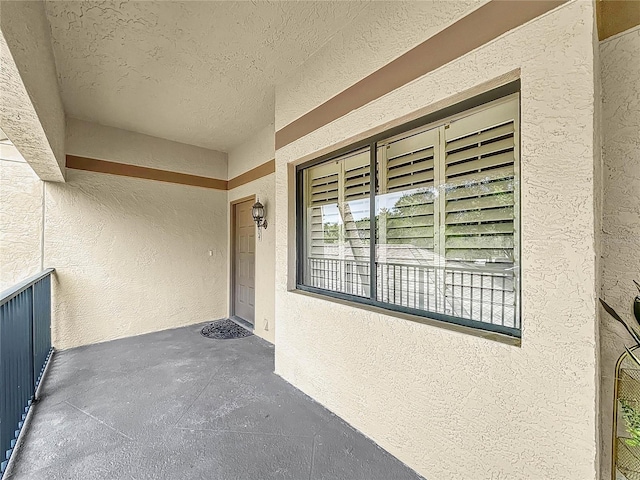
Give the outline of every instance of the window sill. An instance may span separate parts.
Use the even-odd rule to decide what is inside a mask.
[[[497,342],[512,346],[521,347],[521,338],[499,333],[466,326],[432,318],[401,312],[363,303],[348,300],[310,291],[297,288],[289,290],[289,293],[305,296],[362,310],[389,316],[438,328],[440,328]]]

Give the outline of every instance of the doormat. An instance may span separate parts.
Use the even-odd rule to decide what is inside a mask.
[[[229,319],[223,319],[208,324],[201,329],[201,334],[205,337],[215,339],[230,339],[247,337],[253,335],[253,333]]]

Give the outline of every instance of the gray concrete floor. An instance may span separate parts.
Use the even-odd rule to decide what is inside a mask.
[[[273,373],[274,347],[255,336],[233,340],[211,340],[199,335],[200,326],[192,326],[84,347],[56,353],[42,388],[41,400],[35,405],[32,419],[8,476],[12,480],[182,479],[243,480],[289,479],[300,480],[401,480],[422,478],[327,410]]]

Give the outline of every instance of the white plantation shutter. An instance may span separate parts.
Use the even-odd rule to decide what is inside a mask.
[[[386,156],[386,191],[390,192],[415,188],[433,186],[434,178],[434,162],[435,136],[431,130],[395,141],[387,145]]]
[[[451,123],[443,128],[444,156],[442,163],[443,198],[441,204],[440,231],[443,245],[440,252],[445,257],[445,313],[488,323],[516,327],[518,306],[518,286],[516,270],[518,262],[518,149],[518,101],[516,96],[500,101]]]
[[[335,162],[310,168],[307,173],[308,189],[308,233],[308,253],[312,256],[338,256],[338,250],[336,240],[330,231],[325,231],[325,222],[338,223],[338,216],[332,214],[328,207],[337,205],[339,197],[339,166]]]
[[[431,308],[430,301],[435,295],[433,263],[435,212],[434,206],[435,166],[437,151],[437,129],[405,133],[378,145],[378,190],[379,200],[376,255],[377,261],[377,299],[382,302],[420,309]]]
[[[370,156],[368,150],[347,158],[343,160],[344,166],[344,197],[345,201],[355,200],[369,197],[370,193]]]
[[[369,209],[370,185],[370,151],[366,150],[317,166],[309,168],[307,172],[308,194],[308,205],[310,209],[308,216],[310,227],[310,254],[338,255],[340,252],[335,241],[335,235],[331,234],[326,227],[327,223],[338,224],[338,239],[346,244],[346,256],[352,258],[369,258],[369,248],[368,243],[370,235]],[[327,249],[327,242],[331,243]]]
[[[303,170],[306,228],[307,285],[369,298],[370,269],[375,268],[376,300],[386,304],[442,314],[519,329],[519,95],[513,94],[442,121],[375,142],[368,147]],[[376,231],[371,232],[370,203],[372,187],[375,191]],[[376,184],[372,186],[370,148],[376,148],[375,162]],[[376,259],[371,265],[371,241],[374,232]]]
[[[345,254],[346,258],[352,258],[358,261],[369,262],[370,221],[368,219],[370,215],[370,205],[369,201],[370,195],[370,152],[366,150],[355,154],[342,160],[342,166],[344,178],[344,188],[343,200],[340,205],[341,216],[344,223],[344,237],[346,250]]]
[[[408,244],[417,247],[433,249],[434,245],[434,199],[433,190],[435,174],[434,165],[437,146],[437,131],[429,130],[392,141],[382,147],[380,157],[380,194],[402,193],[403,197],[399,199],[384,221],[382,241],[388,245]]]
[[[305,171],[305,177],[307,196],[307,281],[314,286],[357,295],[368,295],[369,282],[370,236],[370,153],[368,149],[349,154],[324,164],[312,167]]]
[[[338,165],[334,163],[322,165],[308,169],[308,173],[310,186],[309,191],[310,195],[309,202],[310,206],[314,207],[326,204],[337,203],[339,186],[338,187],[339,175]]]
[[[444,131],[445,140],[444,177],[445,187],[444,192],[445,208],[444,215],[445,259],[450,260],[483,260],[495,262],[514,262],[515,214],[514,210],[516,137],[515,125],[518,111],[516,101],[505,102],[463,118],[450,124]]]

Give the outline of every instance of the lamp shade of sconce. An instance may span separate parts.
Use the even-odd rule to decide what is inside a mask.
[[[263,204],[257,198],[257,200],[252,207],[252,215],[258,229],[258,238],[261,239],[261,228],[267,229],[267,222],[265,218],[265,208]]]

